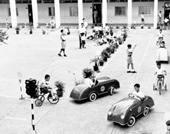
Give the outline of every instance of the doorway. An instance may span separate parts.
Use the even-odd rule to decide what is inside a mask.
[[[33,18],[32,5],[28,5],[28,14],[29,24],[33,24]]]
[[[169,14],[170,16],[170,2],[166,2],[164,5],[164,18],[166,18],[170,19],[169,16],[170,18]]]
[[[92,15],[93,25],[98,26],[102,24],[102,4],[98,3],[100,4],[93,4],[92,9]]]

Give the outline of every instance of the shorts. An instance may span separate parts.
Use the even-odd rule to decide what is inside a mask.
[[[127,62],[128,64],[132,64],[133,62],[132,57],[127,57]]]
[[[64,49],[66,46],[66,41],[62,41],[61,44],[62,49]]]
[[[82,40],[82,44],[85,45],[85,40]]]

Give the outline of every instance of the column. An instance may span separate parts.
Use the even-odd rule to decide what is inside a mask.
[[[60,1],[58,0],[54,0],[55,14],[55,18],[56,28],[59,28],[61,24],[60,11]]]
[[[80,28],[81,26],[81,25],[83,17],[83,0],[78,0],[78,22]]]
[[[107,22],[107,0],[102,0],[102,21],[103,27],[105,27]]]
[[[156,29],[157,28],[158,16],[158,0],[154,0],[154,28]]]
[[[31,0],[32,2],[33,18],[33,24],[34,28],[37,28],[38,24],[38,9],[37,0]]]
[[[128,25],[131,25],[132,23],[132,0],[128,0]]]
[[[10,2],[10,6],[11,18],[12,28],[15,28],[17,25],[17,20],[16,7],[16,1],[14,0],[10,0],[9,4]]]

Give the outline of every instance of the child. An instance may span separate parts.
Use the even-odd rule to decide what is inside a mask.
[[[61,49],[58,55],[61,57],[61,56],[62,50],[64,55],[66,57],[68,56],[65,54],[66,40],[66,34],[64,30],[62,28],[60,37],[61,41]],[[69,28],[67,34],[71,33],[69,31],[69,30]]]
[[[144,26],[145,21],[144,18],[144,12],[142,12],[141,17],[141,24],[142,22],[141,28],[145,27]]]
[[[164,85],[164,81],[166,73],[166,71],[163,67],[162,69],[160,62],[157,63],[157,69],[156,67],[155,74],[153,75],[157,75],[156,81],[157,79],[157,86],[158,84],[158,77],[161,76],[162,76],[162,85]]]
[[[127,45],[128,48],[126,52],[127,54],[127,73],[136,73],[136,71],[134,71],[134,67],[132,59],[132,56],[135,46],[136,48],[136,44],[132,49],[132,45],[130,44]],[[131,65],[132,71],[129,70],[129,66]]]
[[[57,94],[55,88],[52,88],[52,85],[50,83],[50,75],[46,74],[44,80],[41,82],[40,87],[41,93],[42,91],[49,92],[50,92],[52,96],[53,100],[55,100],[56,99],[54,94]]]
[[[163,36],[162,29],[160,29],[158,35],[159,36],[158,39],[161,38],[163,38],[164,34]]]
[[[87,34],[83,33],[81,35],[81,40],[82,48],[87,48],[85,47],[86,41],[85,43],[86,35]]]

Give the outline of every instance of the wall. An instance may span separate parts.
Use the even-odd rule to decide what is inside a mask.
[[[121,2],[117,3],[116,2],[112,3],[108,3],[107,20],[108,23],[116,23],[118,24],[127,23],[127,14],[124,16],[115,16],[115,6],[125,6],[126,8],[126,14],[127,12],[127,2]],[[78,16],[72,16],[68,15],[70,14],[69,8],[72,7],[77,7],[77,3],[70,3],[66,4],[62,3],[60,5],[61,23],[67,23],[71,24],[72,23],[77,24],[78,22]],[[143,6],[151,6],[151,15],[147,16],[145,16],[145,19],[146,23],[153,23],[154,3],[152,2],[133,2],[133,19],[132,17],[133,22],[136,21],[136,23],[140,23],[141,22],[140,17],[138,14],[138,7],[142,5]],[[48,7],[54,7],[54,4],[38,4],[38,13],[39,23],[46,23],[50,21],[51,16],[48,16]],[[19,15],[17,18],[18,19],[18,23],[28,23],[28,15],[27,4],[18,4],[16,5],[18,9]],[[91,6],[92,8],[92,3],[83,3],[83,15],[88,23],[92,23],[92,11]],[[7,18],[10,23],[10,16],[8,16],[8,10],[9,4],[0,4],[0,23],[5,23]],[[162,6],[164,5],[164,2],[159,2],[159,4],[158,11],[162,11],[163,14],[164,12],[164,10]]]

